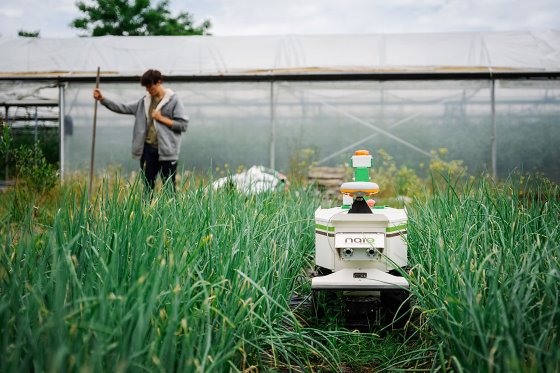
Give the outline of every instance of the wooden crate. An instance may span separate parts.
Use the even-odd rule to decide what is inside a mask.
[[[310,167],[308,174],[308,181],[315,184],[321,192],[330,196],[335,196],[340,194],[339,190],[342,183],[348,181],[347,168],[345,167]]]

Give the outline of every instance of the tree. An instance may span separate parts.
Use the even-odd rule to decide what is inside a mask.
[[[169,7],[169,0],[163,0],[152,7],[151,0],[98,0],[87,2],[79,0],[76,4],[80,12],[84,14],[81,18],[74,19],[69,26],[86,31],[85,36],[119,35],[126,36],[171,35],[202,35],[207,34],[211,24],[209,20],[205,20],[198,26],[194,25],[193,16],[187,12],[180,12],[177,17],[172,16]]]
[[[18,31],[18,36],[21,37],[28,37],[39,38],[40,36],[40,31],[26,31],[22,29]]]

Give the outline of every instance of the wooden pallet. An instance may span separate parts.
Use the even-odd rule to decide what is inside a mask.
[[[17,182],[13,179],[9,180],[0,180],[0,191],[5,191],[13,189],[16,183]]]
[[[339,189],[342,183],[346,182],[348,178],[346,167],[310,167],[308,174],[308,181],[315,184],[321,192],[330,196],[335,196],[340,194]]]

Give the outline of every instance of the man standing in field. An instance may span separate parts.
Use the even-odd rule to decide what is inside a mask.
[[[135,119],[132,143],[132,155],[134,159],[139,159],[145,178],[146,185],[150,193],[153,191],[158,173],[160,173],[164,182],[170,181],[175,190],[175,180],[182,133],[186,131],[188,122],[188,117],[182,104],[175,93],[162,85],[163,79],[162,74],[157,70],[150,69],[141,76],[141,85],[146,88],[147,94],[139,100],[134,102],[125,104],[116,102],[106,98],[97,87],[93,92],[93,97],[110,110],[116,113],[134,115]]]

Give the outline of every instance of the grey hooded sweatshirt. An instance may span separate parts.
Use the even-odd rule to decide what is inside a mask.
[[[173,91],[166,88],[164,96],[158,105],[156,109],[161,111],[161,115],[173,119],[173,124],[171,128],[154,120],[158,142],[158,151],[160,160],[177,160],[179,155],[180,149],[181,134],[186,131],[189,119],[181,102]],[[143,98],[135,102],[124,104],[113,101],[105,97],[101,103],[110,110],[117,113],[134,115],[135,119],[132,142],[132,155],[134,159],[138,159],[142,156],[147,128],[147,122],[148,112],[152,98],[148,93]]]

